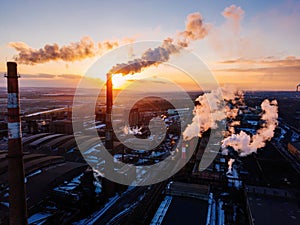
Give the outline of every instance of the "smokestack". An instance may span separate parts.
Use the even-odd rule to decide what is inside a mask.
[[[112,74],[109,73],[105,76],[107,76],[106,87],[106,120],[105,118],[106,123],[106,127],[105,134],[106,134],[105,141],[105,147],[107,151],[113,155],[114,155],[113,148],[113,134],[111,117],[113,101],[113,89],[112,78]],[[113,160],[107,159],[105,160],[104,173],[104,177],[102,185],[103,185],[103,191],[107,196],[111,197],[115,194],[116,188],[116,186],[114,182],[106,178],[105,175],[109,173],[113,173],[114,171],[114,167]]]
[[[112,153],[113,149],[113,137],[112,126],[111,117],[113,101],[113,91],[112,78],[112,74],[108,73],[107,75],[106,92],[106,135],[105,146],[108,151]]]
[[[24,173],[22,141],[21,132],[20,110],[19,105],[19,89],[18,85],[17,64],[14,62],[7,62],[7,78],[8,100],[7,104],[8,112],[8,171],[9,193],[9,219],[11,225],[16,225],[27,224],[27,212],[26,195],[26,191],[24,179],[25,178]]]

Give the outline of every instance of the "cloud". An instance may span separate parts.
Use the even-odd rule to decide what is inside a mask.
[[[21,78],[34,79],[55,79],[57,76],[58,75],[50,74],[21,74]]]
[[[290,56],[280,59],[271,56],[259,59],[248,59],[240,58],[227,60],[218,62],[216,67],[213,71],[216,75],[220,83],[233,83],[239,86],[239,87],[255,89],[272,89],[272,88],[284,90],[294,90],[297,83],[299,83],[300,65],[300,59],[294,56]]]
[[[300,66],[300,58],[298,58],[295,56],[287,56],[286,58],[282,59],[275,59],[277,58],[270,56],[272,57],[267,57],[263,59],[259,60],[249,59],[240,58],[222,61],[221,61],[217,63],[224,64],[234,64],[245,65],[243,64],[250,65],[257,65],[276,66],[280,67],[285,66],[283,67],[290,66]]]
[[[58,78],[69,79],[81,79],[82,77],[82,75],[76,74],[60,74],[62,75],[57,75]]]
[[[234,68],[230,68],[215,70],[214,71],[234,72],[274,72],[279,73],[296,72],[300,72],[300,64],[292,66],[294,65],[289,66],[289,65],[284,66],[258,67],[253,68],[253,67]]]
[[[62,74],[58,75],[52,74],[46,74],[42,73],[40,74],[21,74],[21,78],[25,78],[22,80],[29,79],[49,79],[56,80],[60,79],[71,80],[81,79],[82,76],[77,74]]]
[[[292,80],[299,79],[300,69],[300,58],[293,56],[289,56],[283,59],[277,59],[274,57],[270,57],[258,60],[243,59],[241,58],[223,61],[218,62],[219,64],[227,66],[227,68],[213,70],[219,72],[234,73],[238,73],[241,75],[244,73],[255,75],[253,74],[258,74],[263,76],[267,76],[268,78],[272,77],[276,79],[285,79],[289,78],[294,77]],[[228,68],[228,65],[232,67]]]

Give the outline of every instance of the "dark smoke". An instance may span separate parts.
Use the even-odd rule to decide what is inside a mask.
[[[73,42],[68,45],[62,46],[61,47],[55,43],[50,45],[49,43],[42,48],[38,49],[33,49],[23,42],[10,42],[9,46],[17,50],[20,53],[14,58],[18,63],[32,65],[40,63],[45,63],[51,61],[56,61],[60,60],[68,62],[79,61],[84,59],[94,57],[102,54],[106,51],[118,47],[120,43],[119,41],[107,41],[96,43],[89,37],[84,37],[78,42]]]
[[[179,47],[173,44],[173,40],[169,38],[169,39],[164,40],[164,41],[162,45],[158,47],[153,49],[149,49],[144,52],[141,58],[135,59],[126,63],[124,63],[118,64],[112,68],[109,72],[109,74],[122,74],[124,75],[137,73],[141,72],[143,68],[146,68],[154,65],[158,65],[163,62],[167,62],[169,59],[171,54],[177,53],[180,51]]]
[[[208,33],[209,26],[203,23],[202,16],[198,12],[187,15],[186,28],[184,31],[180,32],[176,35],[175,39],[169,37],[164,40],[162,45],[156,48],[146,50],[141,57],[125,63],[118,64],[111,69],[108,73],[111,74],[115,74],[119,73],[124,75],[138,73],[144,69],[151,66],[157,66],[160,64],[169,60],[171,54],[175,54],[180,52],[180,47],[188,47],[191,41],[199,40],[205,37]]]
[[[61,47],[57,44],[48,44],[39,49],[34,49],[23,42],[10,42],[9,46],[15,49],[19,52],[15,59],[18,63],[33,65],[40,63],[45,63],[51,61],[56,61],[60,60],[68,62],[77,61],[103,54],[106,51],[119,46],[121,42],[119,41],[108,41],[96,43],[89,37],[84,37],[78,42],[74,42]],[[156,65],[169,60],[171,54],[178,53],[180,48],[175,45],[183,47],[188,47],[191,41],[202,39],[208,34],[208,25],[204,24],[200,13],[192,13],[187,16],[186,29],[175,36],[175,41],[171,38],[166,38],[161,46],[154,49],[148,49],[140,59],[136,59],[125,64],[119,64],[110,70],[110,73],[132,74],[140,71],[144,68],[154,65]],[[133,41],[129,39],[121,43],[128,43]]]

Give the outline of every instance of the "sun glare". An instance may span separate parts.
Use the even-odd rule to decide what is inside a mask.
[[[113,88],[117,88],[117,89],[122,87],[126,82],[126,79],[123,75],[119,74],[115,74],[115,76],[114,74],[112,79],[113,87]]]

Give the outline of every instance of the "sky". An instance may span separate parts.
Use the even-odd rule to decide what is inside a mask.
[[[294,90],[300,82],[300,15],[300,0],[275,0],[271,1],[251,0],[232,1],[228,0],[154,0],[150,1],[130,0],[92,1],[72,0],[63,0],[39,1],[35,0],[17,1],[1,1],[0,14],[0,73],[5,74],[7,61],[18,60],[18,70],[21,76],[20,82],[22,86],[55,87],[76,87],[82,75],[87,76],[90,70],[101,57],[116,51],[117,47],[136,42],[151,41],[161,42],[169,38],[183,38],[180,32],[189,30],[187,25],[189,14],[201,19],[206,32],[201,37],[188,39],[188,46],[184,48],[192,54],[196,55],[212,74],[220,85],[233,85],[245,90]],[[131,82],[142,77],[150,77],[154,83],[158,74],[164,74],[164,78],[195,90],[194,86],[188,82],[182,73],[163,65],[154,65],[142,70],[141,74],[122,76],[116,74],[115,87],[123,87],[124,80]],[[58,48],[65,55],[81,44],[95,47],[95,51],[85,52],[86,55],[73,57],[65,56],[60,58],[50,59],[47,54],[43,56],[36,55],[36,61],[29,57],[24,59],[19,55],[21,50],[36,53],[41,49],[45,50],[46,45]],[[129,55],[128,60],[139,59],[144,52],[135,52],[131,48],[123,49]],[[171,55],[170,61],[183,60],[185,51]],[[117,57],[112,59],[111,64],[123,63]],[[192,69],[197,70],[197,65],[186,61]],[[1,77],[0,86],[6,86],[6,79]]]

